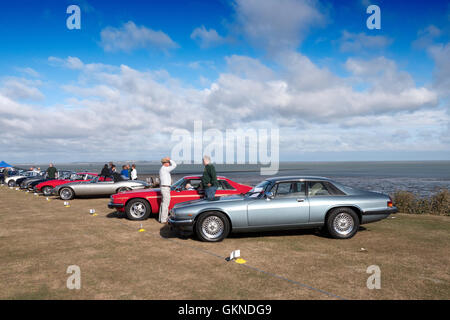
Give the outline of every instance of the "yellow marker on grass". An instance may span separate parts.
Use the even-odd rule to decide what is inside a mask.
[[[247,261],[241,258],[239,258],[235,260],[236,263],[241,264],[245,264],[246,262]]]
[[[138,232],[145,232],[145,230],[142,226],[142,224],[141,222],[140,228]]]

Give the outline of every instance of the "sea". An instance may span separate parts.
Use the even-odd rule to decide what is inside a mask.
[[[280,162],[278,174],[271,176],[261,175],[260,165],[246,164],[215,164],[218,175],[225,176],[235,181],[253,186],[265,179],[275,176],[319,176],[326,177],[351,187],[390,194],[399,191],[408,191],[422,197],[427,197],[443,189],[450,190],[450,161],[364,161],[360,162]],[[157,175],[161,164],[154,161],[115,161],[120,172],[121,165],[135,163],[138,171],[138,178],[144,180],[148,177]],[[57,169],[92,172],[100,172],[105,163],[90,162],[86,163],[54,163]],[[181,164],[171,173],[174,181],[183,176],[190,174],[200,174],[204,171],[202,164]],[[43,170],[47,169],[48,164],[17,164],[18,167],[27,168],[32,165],[39,166]]]

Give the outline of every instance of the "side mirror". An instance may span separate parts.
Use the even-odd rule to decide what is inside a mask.
[[[266,192],[264,195],[266,199],[267,200],[271,200],[275,197],[273,193],[274,192]]]

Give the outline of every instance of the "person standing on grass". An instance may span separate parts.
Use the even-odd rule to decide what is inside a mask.
[[[161,201],[159,213],[159,223],[167,223],[168,215],[168,210],[170,202],[171,196],[170,194],[171,190],[171,185],[172,181],[170,172],[174,170],[177,166],[175,162],[168,157],[161,160],[162,165],[159,172],[160,182],[160,187],[162,199]]]
[[[57,170],[53,165],[53,163],[51,163],[50,162],[49,167],[46,171],[47,177],[48,179],[53,180],[57,178]]]
[[[215,167],[211,164],[211,160],[209,156],[205,155],[203,158],[203,163],[205,167],[201,181],[202,181],[203,188],[205,189],[205,198],[210,201],[214,199],[218,184]]]
[[[131,169],[132,167],[130,175],[131,180],[137,180],[137,174],[136,165],[134,164],[132,164]]]

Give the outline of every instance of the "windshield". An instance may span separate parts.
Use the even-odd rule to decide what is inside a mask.
[[[252,189],[248,192],[247,191],[246,196],[253,197],[257,197],[264,193],[265,192],[267,187],[271,184],[270,181],[264,180],[266,181],[263,181],[257,185]]]
[[[175,189],[180,188],[182,187],[184,182],[184,178],[182,178],[180,179],[174,183],[171,187],[171,190],[177,190]]]

